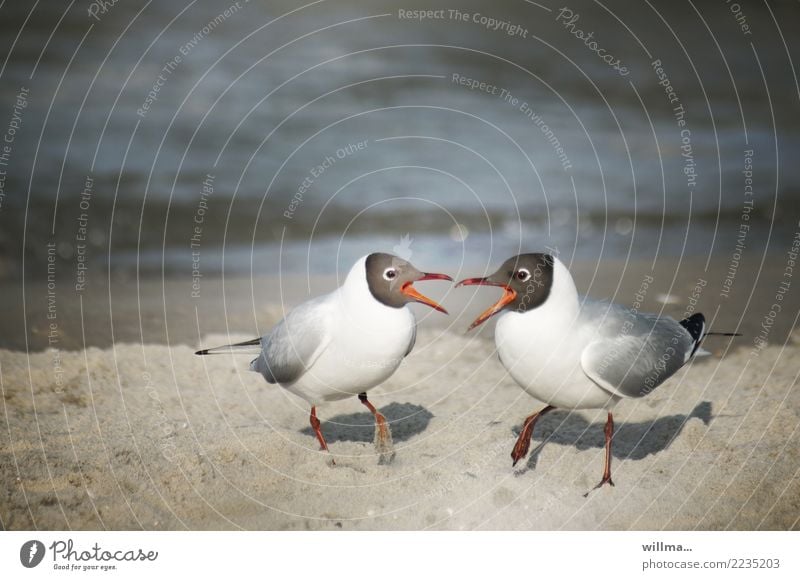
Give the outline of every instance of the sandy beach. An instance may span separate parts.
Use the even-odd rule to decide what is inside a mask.
[[[5,489],[0,499],[0,525],[6,529],[505,529],[713,529],[800,529],[800,392],[797,388],[800,334],[794,331],[798,300],[788,298],[763,348],[756,345],[757,332],[768,309],[779,261],[752,285],[743,274],[732,301],[717,309],[717,291],[703,291],[692,306],[715,318],[714,328],[746,332],[743,338],[706,340],[711,356],[695,360],[647,398],[620,402],[615,411],[614,488],[606,487],[583,497],[602,472],[603,412],[552,412],[538,424],[530,460],[513,468],[509,454],[523,418],[542,406],[515,386],[495,357],[491,324],[476,333],[464,334],[469,321],[493,296],[489,288],[474,292],[425,287],[452,312],[447,318],[415,306],[421,324],[416,348],[390,380],[369,394],[391,423],[397,454],[392,465],[379,465],[372,444],[372,419],[355,398],[321,407],[318,411],[337,465],[331,467],[309,430],[307,404],[247,371],[248,356],[194,357],[194,349],[247,338],[275,323],[309,289],[306,279],[225,281],[205,280],[201,300],[186,300],[187,279],[144,282],[114,281],[83,298],[83,313],[65,296],[60,303],[60,350],[44,348],[36,286],[27,285],[28,322],[9,308],[5,319],[10,329],[0,352],[3,427],[0,431],[0,472]],[[662,268],[644,297],[643,308],[680,316],[686,309],[698,276],[687,264],[673,270]],[[629,304],[640,290],[649,265],[620,265],[621,271],[596,274],[592,266],[575,266],[579,288]],[[312,293],[331,287],[336,279],[314,279]],[[707,272],[707,288],[718,286],[721,272]]]

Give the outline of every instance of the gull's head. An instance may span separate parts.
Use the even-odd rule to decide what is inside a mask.
[[[390,307],[399,308],[411,302],[419,302],[446,314],[446,310],[436,302],[420,293],[414,287],[412,283],[427,280],[443,280],[452,281],[451,277],[444,274],[423,272],[419,270],[406,260],[387,253],[374,253],[367,256],[365,263],[365,273],[368,287],[373,297],[382,304]]]
[[[477,285],[502,287],[503,293],[500,299],[476,318],[469,328],[470,330],[481,324],[493,316],[505,310],[524,312],[541,306],[547,299],[552,288],[554,275],[555,258],[549,254],[537,253],[519,254],[508,259],[491,275],[481,278],[471,278],[460,281],[456,286]]]

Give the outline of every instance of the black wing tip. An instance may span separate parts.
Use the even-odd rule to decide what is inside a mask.
[[[685,328],[695,342],[690,356],[692,357],[696,354],[705,335],[705,319],[704,315],[700,313],[696,313],[689,317],[679,321],[679,324]]]
[[[705,323],[705,319],[704,315],[700,313],[697,313],[680,321],[679,324],[686,329],[695,341],[701,340],[704,335]]]
[[[722,336],[733,337],[742,336],[742,333],[720,332],[705,331],[705,317],[700,313],[695,314],[678,322],[692,337],[695,342],[692,352],[692,357],[697,352],[703,339],[708,336]]]
[[[204,350],[199,350],[194,353],[196,355],[205,355],[209,354],[209,353],[208,349],[202,349]]]

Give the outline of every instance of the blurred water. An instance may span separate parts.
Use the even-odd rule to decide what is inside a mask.
[[[751,33],[744,32],[726,2],[572,3],[566,5],[579,17],[570,29],[558,15],[562,3],[461,2],[467,21],[450,16],[420,21],[399,17],[399,10],[443,7],[423,2],[319,2],[305,7],[289,2],[155,2],[120,0],[94,19],[88,2],[31,4],[6,2],[0,8],[4,62],[0,87],[0,133],[4,130],[21,87],[30,89],[20,128],[14,140],[0,210],[0,276],[17,275],[23,254],[30,265],[46,264],[48,242],[55,242],[59,257],[72,269],[78,254],[78,217],[86,213],[89,263],[149,272],[187,272],[201,263],[204,273],[291,270],[328,272],[373,249],[393,250],[407,233],[413,240],[409,249],[424,263],[494,263],[516,250],[549,247],[586,259],[729,254],[735,245],[743,208],[745,150],[753,150],[754,199],[747,250],[781,252],[797,225],[800,184],[797,80],[789,63],[800,61],[793,33],[800,13],[796,2],[740,3]],[[651,63],[659,59],[685,114],[696,182],[687,184],[685,146],[673,109]],[[623,61],[630,74],[620,75],[572,33],[592,31],[599,47]],[[525,38],[486,28],[475,13],[522,27]],[[454,82],[454,74],[495,88],[483,90]],[[88,211],[79,207],[87,176],[92,180]],[[203,198],[203,181],[214,187]]]

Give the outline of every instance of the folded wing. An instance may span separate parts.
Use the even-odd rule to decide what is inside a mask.
[[[329,296],[324,296],[300,305],[290,312],[269,334],[261,339],[261,354],[250,363],[251,370],[261,373],[269,383],[277,383],[290,384],[299,379],[313,364],[330,343],[332,320]]]
[[[632,311],[616,309],[610,312],[600,325],[601,331],[597,339],[589,344],[582,352],[581,365],[585,374],[602,388],[620,397],[634,398],[646,395],[670,377],[690,359],[695,350],[696,340],[682,324],[670,318],[641,314]]]

